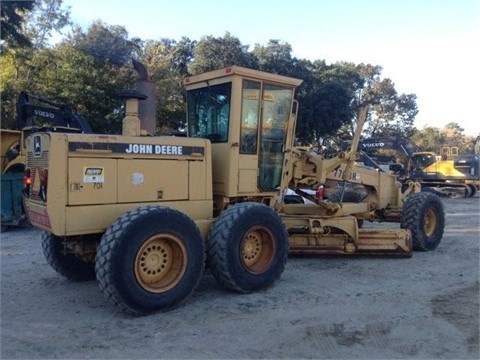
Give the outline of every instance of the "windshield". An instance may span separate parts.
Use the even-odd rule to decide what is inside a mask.
[[[414,155],[412,160],[413,162],[414,167],[417,168],[422,169],[432,164],[436,161],[435,156],[432,154],[425,153],[423,154],[418,154]]]

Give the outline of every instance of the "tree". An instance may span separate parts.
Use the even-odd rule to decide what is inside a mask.
[[[342,63],[341,65],[357,73],[358,77],[351,82],[350,89],[354,94],[354,99],[351,105],[355,115],[354,115],[351,123],[341,128],[340,133],[342,137],[352,136],[357,122],[356,115],[358,108],[365,105],[369,107],[367,118],[363,131],[364,137],[394,136],[411,136],[414,128],[413,124],[415,117],[418,112],[416,104],[416,97],[413,93],[407,95],[403,94],[399,96],[391,79],[386,78],[382,79],[381,74],[382,68],[379,66],[374,66],[370,64],[361,64],[357,65],[350,63]]]
[[[228,31],[223,38],[216,38],[212,36],[208,36],[202,37],[193,50],[194,56],[192,63],[189,65],[188,70],[191,75],[199,74],[200,73],[219,69],[234,65],[249,67],[256,67],[252,56],[248,51],[248,46],[242,45],[238,38],[231,36]]]
[[[0,32],[2,36],[2,39],[0,43],[0,49],[3,54],[4,47],[10,48],[19,47],[30,47],[32,44],[30,40],[23,32],[23,26],[27,18],[28,13],[34,8],[35,2],[31,1],[0,1]]]
[[[476,141],[475,137],[469,136],[463,134],[464,129],[457,123],[451,122],[443,128],[429,127],[425,127],[420,130],[415,130],[411,140],[424,151],[431,151],[440,154],[449,149],[455,148],[458,150],[458,154],[475,154],[475,149]]]
[[[0,60],[2,74],[0,87],[1,91],[1,103],[2,127],[10,128],[15,127],[15,103],[20,92],[25,90],[35,93],[41,87],[38,74],[44,67],[49,65],[52,55],[48,41],[54,31],[58,32],[70,23],[69,16],[69,11],[62,9],[62,0],[38,0],[34,1],[28,1],[28,12],[14,7],[20,3],[26,3],[21,1],[1,2],[2,10],[2,27],[4,21],[10,22],[11,14],[4,17],[4,13],[14,8],[17,16],[21,16],[21,22],[17,24],[16,30],[26,42],[11,40],[16,36],[8,33]],[[17,21],[13,19],[13,24]]]
[[[445,144],[445,136],[441,133],[440,129],[433,127],[424,127],[423,129],[415,131],[411,138],[412,142],[413,142],[423,151],[429,151],[438,152],[441,147]]]
[[[279,40],[269,40],[268,45],[262,46],[256,43],[252,53],[255,58],[259,70],[272,73],[288,76],[292,76],[294,72],[293,69],[296,59],[292,58],[292,49],[291,45],[287,43],[283,43]]]
[[[365,103],[370,105],[368,121],[365,127],[365,135],[403,134],[408,136],[412,131],[414,118],[417,112],[415,94],[397,94],[392,80],[381,78],[381,67],[377,66],[342,62],[328,65],[322,60],[310,61],[293,57],[291,45],[280,40],[271,40],[264,46],[257,43],[252,51],[237,38],[226,32],[223,37],[204,36],[198,43],[187,38],[179,40],[165,39],[144,41],[137,38],[130,38],[125,28],[117,25],[108,25],[99,20],[94,21],[86,32],[76,25],[60,43],[53,45],[48,41],[52,34],[70,26],[69,11],[62,8],[62,0],[38,0],[21,33],[31,40],[32,49],[28,51],[11,48],[0,60],[2,80],[0,84],[2,100],[2,118],[13,117],[15,98],[21,90],[27,90],[57,101],[67,103],[80,112],[88,119],[96,132],[119,133],[121,128],[123,101],[117,98],[117,92],[122,89],[135,87],[136,74],[132,67],[131,58],[137,59],[146,65],[151,79],[156,85],[157,129],[163,133],[182,128],[185,124],[184,88],[181,80],[186,76],[236,65],[302,79],[303,83],[297,88],[296,97],[300,104],[297,122],[297,138],[303,143],[323,147],[327,144],[338,144],[340,139],[350,139],[355,128],[357,108]]]
[[[70,18],[70,14],[69,10],[64,10],[62,7],[63,0],[38,0],[34,9],[28,16],[27,22],[25,28],[25,33],[32,45],[32,49],[22,49],[17,55],[23,65],[21,81],[21,89],[26,89],[33,90],[34,86],[34,79],[37,75],[37,71],[44,66],[44,62],[48,61],[48,57],[40,56],[42,53],[44,56],[50,47],[49,41],[54,32],[61,32],[63,28],[71,25]]]
[[[37,70],[35,91],[52,100],[66,103],[85,117],[95,132],[102,133],[121,133],[124,101],[117,96],[119,90],[134,88],[134,83],[135,76],[129,55],[135,54],[138,49],[138,43],[135,39],[131,41],[125,29],[119,26],[108,26],[96,20],[85,32],[78,27],[63,41],[52,48],[39,52],[37,60],[44,64]]]
[[[464,130],[459,124],[454,122],[449,122],[441,131],[445,139],[445,143],[442,145],[449,148],[454,147],[458,148],[459,153],[471,153],[473,149],[472,145],[473,143],[473,137],[467,137],[463,134]]]
[[[86,33],[79,27],[75,28],[73,34],[70,38],[75,48],[91,56],[100,66],[107,63],[118,66],[123,66],[130,63],[132,57],[138,55],[141,47],[141,40],[137,38],[129,39],[128,33],[125,27],[117,25],[108,25],[99,20],[95,20],[89,27]]]
[[[70,18],[70,8],[64,9],[63,6],[63,0],[36,0],[35,2],[36,6],[34,11],[29,14],[26,29],[26,34],[30,40],[34,48],[38,49],[49,48],[49,41],[52,37],[54,33],[60,33],[67,27],[72,25]]]
[[[193,60],[193,49],[195,48],[196,42],[184,37],[179,42],[169,39],[151,40],[146,42],[139,60],[146,66],[149,72],[151,81],[156,84],[156,109],[157,127],[159,133],[167,134],[173,131],[184,128],[186,120],[185,111],[184,89],[182,79],[188,75],[188,64]]]
[[[140,45],[139,39],[130,40],[124,27],[106,25],[99,21],[94,21],[85,33],[81,28],[77,27],[67,39],[55,47],[53,57],[55,61],[48,64],[42,69],[40,76],[48,86],[43,89],[42,93],[46,94],[59,101],[65,102],[85,116],[96,133],[121,133],[123,114],[122,110],[123,102],[118,96],[118,92],[123,89],[131,89],[135,87],[135,74],[130,59],[139,51]]]
[[[328,65],[323,61],[317,61],[313,63],[305,64],[310,70],[310,74],[305,76],[305,80],[299,90],[297,95],[300,105],[296,134],[299,141],[304,144],[311,144],[318,148],[326,145],[329,137],[337,133],[338,129],[344,124],[350,122],[353,115],[351,105],[353,95],[346,84],[352,80],[355,74],[345,72],[336,65]]]

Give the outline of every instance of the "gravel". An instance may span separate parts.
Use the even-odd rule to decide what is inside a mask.
[[[41,249],[40,231],[30,227],[11,229],[1,234],[1,359],[249,359],[474,359],[479,359],[479,270],[480,204],[478,195],[472,198],[442,198],[446,212],[446,226],[442,244],[433,252],[415,252],[412,258],[350,257],[290,257],[280,280],[267,290],[247,295],[232,294],[222,289],[207,269],[198,289],[184,305],[173,310],[142,317],[131,317],[117,311],[103,296],[95,282],[73,283],[58,275],[46,262]]]

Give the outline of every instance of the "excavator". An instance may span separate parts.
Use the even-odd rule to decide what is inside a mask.
[[[85,118],[71,109],[67,104],[55,102],[22,90],[17,99],[16,106],[16,120],[13,129],[1,129],[1,181],[2,185],[1,192],[2,203],[1,210],[1,228],[2,232],[10,227],[24,224],[26,219],[22,203],[21,189],[23,185],[23,174],[25,166],[25,138],[34,132],[69,132],[92,133],[92,129]]]
[[[2,135],[2,150],[1,154],[2,174],[7,173],[23,173],[25,161],[25,151],[23,139],[33,132],[46,131],[79,132],[84,133],[92,133],[92,129],[85,118],[71,109],[67,104],[52,101],[40,96],[32,94],[23,90],[19,95],[16,104],[16,120],[14,124],[14,129],[1,129]]]
[[[391,170],[403,180],[411,180],[419,182],[424,190],[434,191],[440,195],[456,196],[460,194],[466,197],[472,197],[480,188],[480,156],[472,154],[459,155],[457,147],[442,147],[440,155],[433,152],[424,151],[407,139],[402,137],[379,137],[363,139],[359,141],[359,149],[364,153],[360,160],[366,164],[385,171]],[[392,150],[406,159],[405,163],[396,160],[398,156],[385,155],[383,150]],[[350,141],[342,141],[342,148],[345,149],[349,147]]]

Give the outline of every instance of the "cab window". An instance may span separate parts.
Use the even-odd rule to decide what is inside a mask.
[[[190,137],[208,138],[213,143],[220,143],[228,141],[228,133],[230,118],[231,83],[227,83],[217,85],[209,86],[205,88],[190,90],[187,93],[187,106],[188,128],[188,133]]]
[[[240,154],[257,154],[258,127],[258,123],[260,108],[260,90],[261,86],[259,82],[245,80],[243,81],[242,96],[242,108],[240,136]]]
[[[291,106],[293,97],[293,89],[281,87],[275,85],[265,84],[262,95],[263,105],[263,110],[261,120],[261,142],[259,162],[259,187],[264,191],[275,191],[280,184],[283,164],[284,152],[284,147],[286,139],[287,126],[291,110]]]

